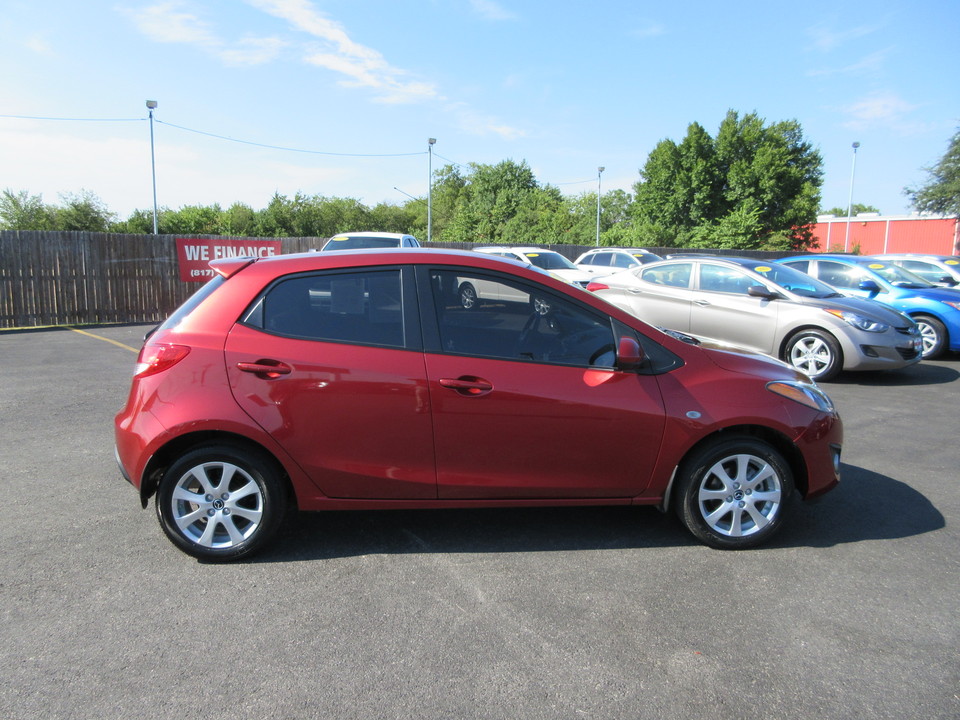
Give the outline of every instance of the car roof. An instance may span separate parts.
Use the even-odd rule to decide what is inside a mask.
[[[474,251],[484,252],[487,251],[508,251],[520,253],[525,253],[534,252],[538,253],[543,252],[552,252],[556,253],[558,251],[552,249],[529,246],[481,246],[473,248]]]
[[[370,237],[396,239],[401,239],[405,237],[414,237],[405,233],[398,233],[374,231],[354,231],[348,232],[337,233],[330,237]]]

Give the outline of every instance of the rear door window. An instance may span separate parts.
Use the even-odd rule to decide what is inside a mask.
[[[404,295],[400,269],[377,269],[365,271],[320,273],[292,276],[273,284],[244,316],[243,322],[277,335],[302,339],[390,347],[406,346],[407,326],[404,309]]]

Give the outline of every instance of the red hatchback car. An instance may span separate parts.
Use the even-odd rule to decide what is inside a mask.
[[[290,509],[308,510],[629,504],[672,508],[695,537],[716,548],[745,548],[766,541],[781,525],[793,495],[818,496],[838,483],[843,425],[828,397],[802,374],[771,358],[701,345],[687,337],[659,331],[591,294],[518,263],[474,253],[422,249],[303,254],[212,262],[216,275],[148,337],[140,353],[127,403],[115,420],[117,457],[124,477],[138,488],[143,506],[155,494],[159,522],[170,540],[189,555],[212,561],[238,559],[264,547]],[[465,282],[491,289],[480,302],[464,308],[458,291]]]

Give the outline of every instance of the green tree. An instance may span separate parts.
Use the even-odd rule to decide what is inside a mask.
[[[78,193],[60,195],[63,205],[53,209],[53,223],[55,229],[67,231],[79,231],[102,232],[107,231],[115,219],[115,214],[110,212],[100,198],[90,191],[83,190]]]
[[[795,120],[768,125],[754,113],[743,116],[732,110],[727,113],[714,140],[697,122],[689,125],[686,138],[678,145],[670,140],[663,140],[652,151],[635,186],[635,199],[631,214],[636,228],[629,234],[638,239],[640,244],[669,247],[691,243],[725,242],[715,247],[760,248],[773,236],[788,237],[793,248],[800,249],[812,242],[810,227],[816,220],[822,174],[822,161],[819,154],[803,138],[801,128]]]
[[[851,207],[851,215],[854,216],[860,213],[880,213],[879,209],[873,206],[859,203],[853,203]],[[847,217],[847,208],[834,207],[830,209],[820,211],[819,215],[833,215],[837,217]]]
[[[30,195],[26,190],[15,193],[9,189],[5,189],[0,196],[0,229],[11,230],[43,230],[54,229],[54,214],[51,208],[45,205],[40,195]]]
[[[929,176],[927,182],[916,188],[905,188],[904,192],[909,197],[914,208],[920,211],[945,215],[960,215],[960,129],[958,129],[951,139],[945,153],[935,166],[924,169]]]

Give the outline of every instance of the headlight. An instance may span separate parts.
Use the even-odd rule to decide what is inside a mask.
[[[941,301],[948,305],[956,309],[960,310],[960,302],[954,301]]]
[[[830,398],[816,384],[797,381],[773,381],[766,385],[767,389],[776,394],[799,403],[812,409],[831,414],[836,414],[835,408]]]
[[[843,320],[849,324],[859,329],[868,332],[881,333],[889,330],[889,325],[879,321],[872,320],[854,312],[838,309],[825,309],[825,311]]]

